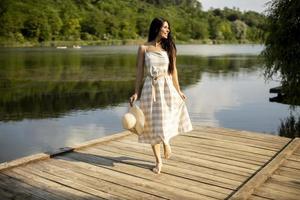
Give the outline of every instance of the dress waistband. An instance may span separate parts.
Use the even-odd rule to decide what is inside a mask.
[[[149,73],[148,75],[147,73],[147,77],[149,77],[153,80],[156,80],[162,77],[165,77],[170,75],[168,73],[164,73],[157,75],[159,76],[154,76]]]
[[[170,75],[167,73],[161,73],[163,74],[158,74],[160,75],[156,76],[155,77],[150,74],[146,74],[148,75],[146,76],[151,78],[151,79],[152,95],[152,99],[154,103],[156,100],[155,88],[154,85],[159,78],[166,77]]]

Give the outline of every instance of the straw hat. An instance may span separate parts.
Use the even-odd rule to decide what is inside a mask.
[[[144,127],[145,119],[144,115],[142,111],[137,105],[132,105],[134,106],[130,107],[129,112],[124,115],[122,119],[122,123],[123,127],[124,128],[138,135],[143,133]]]

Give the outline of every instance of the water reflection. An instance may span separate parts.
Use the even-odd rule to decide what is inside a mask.
[[[19,121],[0,122],[0,163],[6,161],[20,157],[40,152],[44,152],[57,150],[58,148],[81,143],[88,140],[118,132],[120,131],[120,119],[123,113],[125,113],[126,109],[125,105],[120,105],[122,106],[112,108],[111,106],[104,109],[84,111],[70,112],[68,114],[58,118],[49,118],[32,120],[26,119]]]
[[[22,82],[14,82],[14,88],[7,87],[1,91],[2,94],[0,98],[0,121],[21,120],[25,118],[35,118],[35,119],[61,116],[75,110],[87,110],[99,108],[104,108],[113,105],[117,105],[125,100],[131,93],[133,85],[133,81],[107,81],[81,82],[70,81],[66,82],[62,81],[52,82],[46,81],[48,82],[32,82],[29,84]]]
[[[134,88],[135,72],[136,47],[129,47],[91,47],[86,49],[61,51],[54,49],[0,49],[0,162],[9,160],[34,153],[54,150],[59,148],[117,132],[122,130],[120,119],[127,109],[127,101]],[[193,123],[277,134],[277,128],[281,119],[289,115],[288,105],[269,103],[269,88],[276,86],[277,82],[265,83],[262,76],[261,61],[256,56],[250,55],[254,52],[259,53],[262,47],[220,45],[220,46],[191,47],[179,46],[178,69],[181,86],[188,97],[187,104]],[[215,52],[207,56],[207,52]],[[224,55],[224,52],[230,54],[236,55]]]
[[[101,108],[108,106],[117,105],[126,101],[133,90],[135,75],[135,55],[115,55],[85,56],[75,53],[65,55],[52,52],[50,55],[41,53],[24,56],[17,55],[18,59],[13,59],[14,56],[8,53],[0,73],[0,121],[19,120],[33,118],[35,119],[61,116],[75,110],[87,110]],[[248,71],[255,70],[259,62],[255,59],[251,57],[205,57],[179,56],[178,61],[178,68],[181,84],[183,88],[195,84],[201,80],[201,74],[205,71],[212,72],[212,76],[217,76],[221,75],[232,76],[240,70],[240,66],[246,67]]]
[[[291,113],[289,117],[286,118],[281,120],[281,123],[279,127],[279,135],[282,136],[291,138],[300,137],[300,116],[298,112],[298,116],[292,113]]]

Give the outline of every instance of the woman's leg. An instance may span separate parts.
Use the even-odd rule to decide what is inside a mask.
[[[152,148],[156,161],[156,165],[153,169],[154,172],[158,174],[160,173],[162,165],[162,161],[160,151],[160,144],[154,144],[156,145],[152,145],[151,144]]]
[[[171,155],[172,151],[171,153],[171,147],[169,143],[163,142],[164,152],[165,159],[169,159]]]

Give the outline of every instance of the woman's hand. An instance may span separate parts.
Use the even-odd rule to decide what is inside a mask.
[[[134,102],[136,101],[138,96],[137,93],[135,93],[130,97],[129,102],[131,107],[132,107]]]
[[[180,97],[184,100],[188,99],[187,98],[183,92],[179,91],[179,93]]]

